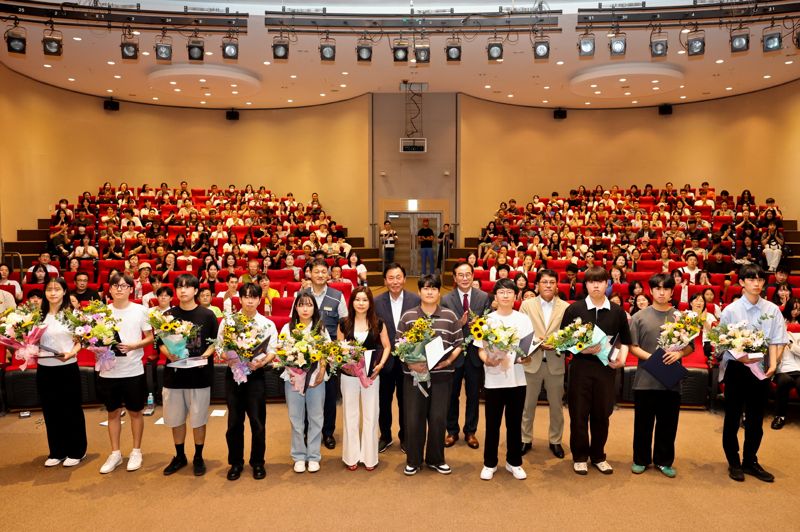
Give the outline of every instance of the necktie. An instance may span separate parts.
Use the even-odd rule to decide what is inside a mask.
[[[463,304],[462,302],[463,310],[466,312],[470,311],[469,310],[469,302],[468,295],[465,293],[463,296]]]

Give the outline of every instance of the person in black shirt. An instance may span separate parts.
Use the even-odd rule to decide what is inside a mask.
[[[433,250],[433,243],[435,236],[433,231],[429,225],[429,220],[426,218],[422,220],[422,227],[418,230],[417,237],[420,250],[420,259],[421,263],[420,276],[435,274],[435,268]]]
[[[97,291],[90,288],[88,288],[89,276],[85,271],[80,271],[76,273],[74,280],[75,282],[75,288],[70,295],[74,295],[79,302],[82,302],[101,299]]]
[[[602,267],[593,267],[585,272],[585,288],[589,296],[573,303],[566,309],[561,325],[562,329],[580,317],[583,323],[591,323],[600,328],[610,338],[601,344],[589,347],[576,354],[569,366],[569,379],[568,402],[570,417],[570,445],[574,463],[574,472],[585,476],[588,472],[587,462],[590,458],[593,465],[603,474],[613,474],[613,469],[607,461],[604,448],[608,435],[608,420],[613,410],[615,398],[615,370],[624,366],[631,340],[631,336],[626,314],[620,306],[609,302],[605,294],[609,273]],[[602,349],[607,350],[609,340],[620,345],[618,355],[605,366],[597,355]]]
[[[187,415],[191,414],[195,451],[193,464],[195,477],[205,475],[206,469],[202,454],[206,433],[211,384],[213,380],[214,368],[207,360],[215,351],[214,341],[218,333],[218,322],[212,311],[198,305],[195,298],[199,290],[199,281],[194,275],[182,274],[177,277],[174,284],[180,304],[166,312],[177,320],[190,321],[199,328],[198,334],[186,344],[190,356],[183,360],[171,353],[165,345],[160,345],[160,352],[170,361],[164,369],[163,402],[163,412],[165,424],[171,427],[176,450],[176,455],[164,470],[164,475],[171,475],[188,464],[184,449]],[[198,358],[205,359],[205,363],[199,362]]]

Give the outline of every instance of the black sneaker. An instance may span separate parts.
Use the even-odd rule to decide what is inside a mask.
[[[379,453],[383,453],[393,444],[393,440],[385,440],[381,439],[380,441],[379,439],[378,451]]]
[[[407,476],[411,476],[415,475],[420,471],[420,467],[414,467],[407,465],[406,465],[404,470],[404,474]]]
[[[167,476],[171,475],[184,467],[188,465],[188,461],[185,455],[179,457],[177,456],[173,457],[173,458],[167,467],[163,471],[163,475]]]
[[[785,417],[781,416],[776,416],[772,422],[770,427],[774,430],[778,430],[782,429],[785,424]]]
[[[193,461],[193,470],[195,476],[201,476],[205,475],[206,471],[206,466],[202,458],[195,458]]]
[[[729,477],[735,481],[739,482],[743,482],[745,480],[743,468],[734,466],[729,466]]]
[[[427,464],[429,468],[436,471],[441,474],[445,475],[449,475],[452,471],[452,470],[448,464],[445,463],[437,465]]]
[[[769,483],[774,482],[774,475],[773,475],[762,468],[758,462],[753,462],[752,464],[746,465],[742,467],[743,473],[754,476],[760,480]]]

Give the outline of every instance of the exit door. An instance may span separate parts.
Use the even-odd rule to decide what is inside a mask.
[[[418,276],[421,270],[421,265],[417,233],[422,226],[422,220],[426,218],[429,220],[429,226],[437,237],[440,231],[442,212],[411,212],[393,211],[386,213],[385,219],[389,220],[398,235],[395,251],[395,261],[402,265],[410,276]],[[434,254],[439,247],[434,242]]]

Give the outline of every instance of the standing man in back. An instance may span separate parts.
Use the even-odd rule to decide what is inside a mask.
[[[421,260],[420,276],[429,275],[433,275],[435,271],[434,256],[433,251],[434,233],[429,224],[429,219],[426,218],[422,220],[422,227],[418,230],[417,237],[420,250],[420,262]]]

